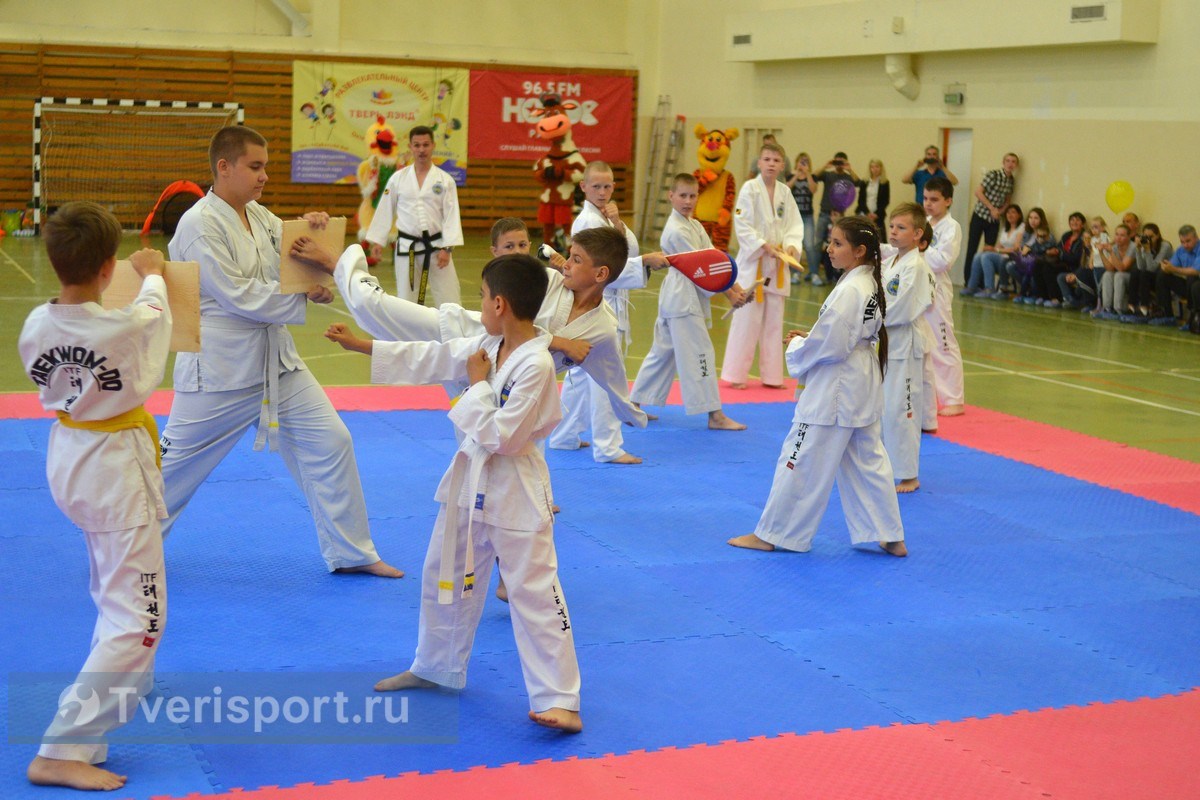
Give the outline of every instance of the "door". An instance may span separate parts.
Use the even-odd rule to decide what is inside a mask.
[[[964,269],[962,265],[965,257],[965,245],[970,215],[975,204],[973,193],[976,185],[972,169],[972,153],[973,133],[972,129],[952,128],[944,128],[942,132],[946,166],[960,181],[955,187],[954,203],[951,208],[951,216],[962,226],[963,245],[960,249],[960,256],[950,274],[956,283],[963,283]]]

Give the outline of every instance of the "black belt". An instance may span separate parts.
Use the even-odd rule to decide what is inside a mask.
[[[422,231],[420,235],[416,235],[397,230],[397,239],[396,254],[400,255],[400,239],[410,240],[408,251],[410,290],[418,290],[417,303],[423,306],[427,290],[430,262],[433,253],[438,249],[434,247],[434,241],[442,238],[441,232],[430,233],[426,230]],[[418,283],[416,273],[416,256],[419,251],[425,256],[420,270],[421,276]]]

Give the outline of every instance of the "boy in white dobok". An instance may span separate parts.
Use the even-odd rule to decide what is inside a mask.
[[[935,299],[926,316],[934,337],[930,352],[934,370],[939,416],[960,416],[964,410],[964,383],[962,357],[955,333],[952,312],[953,288],[951,270],[958,256],[962,241],[961,226],[949,214],[953,196],[953,185],[945,178],[935,177],[925,184],[924,209],[933,230],[933,237],[923,255],[935,278]]]
[[[657,406],[665,405],[675,374],[679,376],[682,399],[687,414],[708,413],[708,428],[718,430],[745,430],[746,426],[729,418],[722,410],[716,373],[715,352],[708,329],[711,325],[711,292],[704,291],[676,269],[668,269],[660,289],[653,344],[639,371],[631,392],[631,398],[635,404]],[[688,172],[676,175],[669,194],[672,210],[661,235],[660,244],[663,253],[670,255],[713,247],[710,238],[699,222],[692,218],[698,195],[698,180]],[[748,297],[747,292],[735,284],[724,293],[734,308],[743,305]]]
[[[560,419],[554,364],[548,350],[551,335],[533,323],[549,280],[545,268],[532,256],[516,255],[495,258],[483,270],[481,315],[486,334],[443,342],[372,342],[352,336],[343,324],[332,325],[325,335],[347,349],[371,354],[373,383],[422,383],[466,380],[470,385],[448,414],[461,435],[461,443],[435,495],[441,506],[423,568],[421,609],[416,655],[409,670],[375,684],[378,691],[436,687],[463,689],[474,635],[483,609],[494,558],[508,581],[509,608],[531,708],[528,717],[539,724],[574,734],[583,728],[579,713],[580,679],[565,596],[558,582],[549,473],[539,443]]]
[[[572,238],[587,230],[606,228],[619,232],[628,243],[628,257],[623,267],[605,287],[604,298],[615,314],[622,357],[630,344],[629,290],[646,287],[647,269],[660,269],[669,266],[661,252],[640,256],[636,237],[620,218],[619,210],[611,198],[615,189],[612,168],[603,161],[593,161],[585,170],[582,185],[586,200],[571,229]],[[572,369],[565,377],[562,391],[563,421],[547,441],[552,449],[573,450],[589,445],[580,437],[590,426],[592,433],[592,454],[595,461],[603,463],[638,464],[642,459],[624,451],[620,419],[616,416],[602,385],[593,380],[584,370]]]
[[[166,620],[166,588],[160,520],[166,518],[155,421],[142,405],[164,377],[172,325],[160,252],[146,248],[129,259],[144,282],[134,304],[121,310],[103,310],[100,296],[112,280],[122,229],[113,214],[91,202],[70,203],[61,207],[42,228],[48,254],[62,287],[57,298],[34,309],[26,321],[17,344],[24,369],[39,389],[40,404],[59,418],[51,428],[46,469],[50,492],[62,512],[83,531],[90,560],[90,592],[98,613],[90,653],[75,683],[63,693],[60,708],[26,774],[32,783],[88,790],[113,790],[123,786],[127,778],[96,766],[108,758],[104,736],[134,716],[138,699],[152,690],[155,658]],[[85,721],[84,701],[96,697],[96,713]]]
[[[887,298],[888,367],[883,380],[884,403],[882,421],[882,440],[891,462],[898,493],[909,493],[919,488],[919,457],[924,405],[924,367],[930,336],[924,315],[933,301],[934,279],[919,249],[926,223],[923,209],[913,203],[902,203],[892,210],[888,221],[889,245],[882,248],[882,276]]]
[[[550,284],[534,322],[552,334],[551,351],[557,372],[578,366],[603,388],[619,421],[626,424],[645,428],[647,415],[629,401],[628,383],[613,314],[603,302],[604,286],[615,277],[608,264],[618,264],[617,271],[623,268],[628,253],[625,238],[609,227],[585,234],[574,243],[562,273],[544,266]],[[443,342],[484,332],[481,314],[449,302],[433,310],[388,294],[368,271],[365,254],[359,246],[351,244],[332,268],[327,262],[313,261],[333,274],[339,290],[357,324],[378,340],[409,342]],[[523,223],[509,217],[493,226],[493,255],[520,253],[522,244],[528,250],[528,234]],[[463,386],[449,382],[445,388],[453,398]]]
[[[297,486],[303,492],[315,525],[322,556],[330,572],[359,572],[397,579],[404,573],[381,560],[373,543],[350,431],[300,357],[288,326],[304,323],[308,302],[331,303],[332,291],[318,285],[305,295],[279,293],[282,220],[258,202],[267,181],[268,150],[265,138],[250,128],[232,125],[215,133],[210,144],[209,158],[214,178],[212,190],[185,213],[168,247],[173,261],[198,261],[200,269],[201,352],[177,354],[171,412],[160,441],[168,514],[163,533],[170,531],[197,490],[252,425],[257,427],[256,449],[278,450]],[[329,258],[314,240],[305,236],[296,240],[291,255],[314,264]],[[310,211],[304,218],[316,229],[328,224],[328,214]]]
[[[460,287],[452,256],[453,248],[463,244],[456,184],[451,176],[433,163],[434,137],[432,129],[418,125],[409,131],[409,148],[413,159],[411,164],[395,172],[388,181],[365,237],[370,244],[372,258],[379,259],[394,225],[397,233],[394,264],[398,296],[424,305],[427,291],[432,295],[432,306],[461,302]]]
[[[778,256],[782,253],[798,260],[804,237],[804,223],[788,187],[777,179],[787,162],[782,148],[770,142],[763,142],[758,160],[759,176],[742,184],[735,209],[734,228],[738,243],[738,284],[753,295],[752,300],[734,314],[729,330],[721,377],[734,388],[744,389],[757,348],[759,357],[759,370],[763,386],[769,388],[783,388],[783,312],[785,299],[791,293],[788,265]]]

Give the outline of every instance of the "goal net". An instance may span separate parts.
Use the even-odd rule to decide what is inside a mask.
[[[176,180],[189,180],[206,187],[212,182],[207,153],[210,138],[219,128],[243,122],[243,107],[236,103],[91,99],[45,97],[34,105],[34,191],[35,229],[40,229],[43,215],[70,201],[91,200],[111,210],[125,228],[138,228],[164,188]]]

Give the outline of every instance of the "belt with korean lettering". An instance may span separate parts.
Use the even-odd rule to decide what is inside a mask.
[[[432,233],[424,229],[419,236],[398,230],[397,235],[396,252],[398,256],[401,252],[400,239],[408,240],[410,244],[407,250],[409,265],[410,290],[419,292],[417,303],[423,305],[432,255],[438,248],[434,246],[434,241],[442,239],[441,231]],[[423,253],[422,278],[418,283],[415,267],[415,258],[418,253]]]

